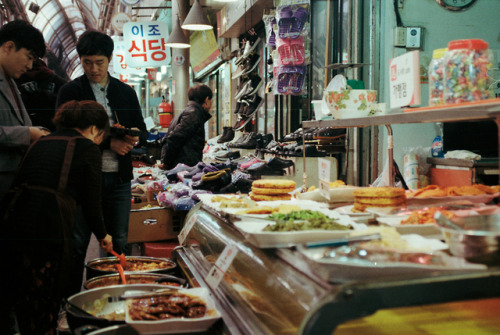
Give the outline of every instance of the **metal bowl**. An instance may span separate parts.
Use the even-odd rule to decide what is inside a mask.
[[[131,271],[127,270],[127,266],[124,267],[125,273],[147,273],[170,274],[174,273],[177,267],[176,263],[169,259],[165,258],[146,257],[138,256],[126,256],[127,265],[135,262],[154,263],[158,264],[159,268],[153,270],[137,271]],[[114,265],[119,263],[119,260],[115,257],[104,257],[102,258],[97,258],[88,262],[85,264],[86,272],[86,279],[88,280],[95,277],[110,274],[117,274],[118,272]],[[109,270],[104,270],[97,268],[100,266],[108,266],[112,265]]]
[[[150,291],[161,289],[164,285],[129,284],[131,285],[120,285],[98,288],[81,292],[70,297],[63,305],[66,314],[69,327],[73,331],[83,326],[94,326],[102,328],[114,325],[124,324],[126,320],[110,320],[101,316],[97,317],[86,314],[85,312],[100,315],[95,306],[103,306],[103,310],[101,313],[105,314],[111,311],[118,311],[122,309],[124,313],[125,303],[123,300],[117,299],[127,291],[131,290]],[[114,297],[112,300],[106,297]]]
[[[164,274],[148,273],[131,273],[126,275],[126,279],[129,284],[155,284],[175,286],[184,287],[186,286],[186,280],[184,279],[169,275]],[[92,289],[101,287],[105,287],[115,285],[121,285],[121,279],[119,274],[110,274],[108,275],[100,276],[87,280],[84,284],[84,289]]]
[[[447,223],[442,220],[437,220],[438,224],[449,247],[451,253],[456,256],[465,257],[469,262],[480,263],[490,265],[500,265],[500,253],[499,249],[500,241],[500,215],[482,215],[463,217],[457,217],[450,219],[451,223]]]

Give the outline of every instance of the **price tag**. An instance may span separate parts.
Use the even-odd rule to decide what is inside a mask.
[[[390,105],[391,109],[414,105],[419,105],[421,102],[420,75],[420,51],[416,50],[397,57],[390,60],[389,66],[390,72]]]
[[[186,238],[190,231],[194,225],[197,219],[197,215],[196,213],[192,215],[191,216],[186,223],[181,231],[178,236],[179,243],[182,245],[183,245]]]
[[[326,198],[326,199],[330,200],[330,178],[331,164],[329,160],[322,158],[318,158],[318,173],[320,190],[320,194]]]
[[[226,246],[214,265],[209,272],[205,280],[210,287],[214,290],[216,289],[223,277],[225,273],[231,264],[238,252],[236,247],[231,245]]]

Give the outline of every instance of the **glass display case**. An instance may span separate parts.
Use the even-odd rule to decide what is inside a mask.
[[[295,247],[262,249],[249,242],[233,224],[238,218],[200,203],[189,212],[185,225],[182,245],[174,251],[175,258],[183,272],[193,285],[210,287],[223,317],[224,333],[237,334],[331,334],[343,322],[372,314],[379,309],[500,296],[500,267],[491,267],[483,271],[469,272],[409,274],[399,276],[372,278],[365,280],[335,282],[335,278],[326,279],[317,274],[310,261],[301,255]],[[219,283],[214,284],[211,276],[214,268],[221,270],[224,274]],[[234,258],[226,259],[225,268],[219,260],[227,255],[228,247],[235,253]]]

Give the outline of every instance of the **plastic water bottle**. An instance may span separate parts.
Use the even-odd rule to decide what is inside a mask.
[[[444,157],[443,150],[443,143],[441,135],[437,135],[434,139],[432,143],[431,151],[432,157],[438,158],[442,158]]]

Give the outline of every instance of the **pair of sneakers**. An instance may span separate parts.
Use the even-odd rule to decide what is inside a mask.
[[[240,85],[240,89],[234,98],[238,101],[240,102],[240,100],[244,98],[252,95],[258,92],[259,88],[262,86],[263,82],[262,78],[257,74],[255,73],[251,73],[245,80],[244,79]]]
[[[254,71],[258,64],[260,63],[261,59],[260,55],[258,53],[252,52],[249,56],[245,58],[239,66],[239,70],[235,72],[232,77],[233,80],[238,78],[244,75],[247,75]]]

